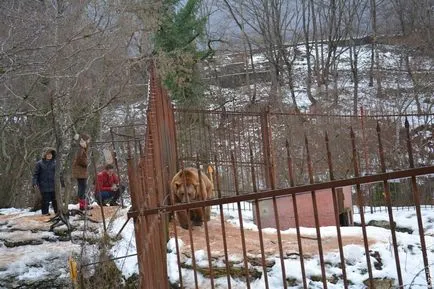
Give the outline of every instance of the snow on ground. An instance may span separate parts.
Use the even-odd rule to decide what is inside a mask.
[[[8,232],[8,228],[13,225],[16,219],[18,222],[19,217],[33,217],[40,216],[40,212],[30,212],[24,209],[0,209],[0,217],[3,215],[10,215],[11,223],[6,223],[4,219],[0,218],[0,229],[1,233],[0,250],[0,287],[3,288],[3,281],[7,280],[12,276],[18,276],[15,281],[17,286],[28,280],[41,280],[46,279],[48,275],[53,274],[60,280],[64,279],[68,280],[69,270],[66,265],[66,261],[68,257],[80,251],[80,245],[70,243],[66,247],[64,242],[51,242],[54,237],[53,232],[48,232],[49,224],[43,222],[31,221],[19,224],[16,231]],[[24,245],[12,247],[7,244],[17,243],[22,241]],[[28,231],[31,226],[33,231]],[[9,285],[15,286],[13,283]]]
[[[101,222],[97,224],[85,221],[76,216],[70,216],[70,224],[76,228],[72,233],[73,242],[62,240],[62,232],[66,232],[66,226],[62,225],[50,232],[50,217],[41,215],[41,211],[31,212],[27,209],[20,209],[11,208],[7,209],[0,209],[0,288],[37,288],[49,283],[54,288],[67,288],[70,283],[68,260],[70,256],[80,264],[85,264],[96,261],[99,255],[97,245],[82,242],[81,237],[90,240],[97,240],[102,237],[103,227]],[[78,205],[70,204],[69,210],[78,210]],[[127,209],[122,209],[120,215],[126,216]],[[99,213],[95,208],[92,212],[94,218]],[[126,276],[129,268],[123,268]],[[116,211],[114,207],[107,212]],[[115,225],[112,230],[117,230]],[[50,216],[54,216],[52,210]],[[79,257],[83,251],[83,257]]]
[[[50,242],[46,241],[38,245],[30,245],[8,248],[1,243],[0,250],[0,279],[9,274],[18,274],[20,279],[40,279],[53,269],[51,264],[45,260],[64,259],[79,252],[81,245],[68,242]],[[415,209],[393,210],[393,214],[397,227],[413,229],[413,234],[396,232],[399,245],[399,253],[405,288],[426,288],[420,244]],[[368,239],[376,241],[368,248],[373,252],[378,252],[382,263],[381,269],[375,269],[376,259],[371,257],[374,278],[380,278],[397,279],[396,270],[391,239],[390,231],[379,227],[367,226]],[[120,258],[115,261],[118,267],[126,278],[138,272],[133,223],[130,219],[122,231],[120,239],[111,250],[113,257],[132,256],[127,258]],[[366,259],[363,246],[351,244],[344,247],[347,277],[351,282],[350,288],[365,288],[363,282],[369,277],[366,268]],[[434,211],[428,208],[423,208],[422,212],[429,263],[434,264],[434,239],[432,235],[433,231]],[[318,256],[305,260],[305,265],[308,282],[312,288],[322,288],[321,282],[313,281],[312,277],[321,275]],[[168,265],[169,278],[172,283],[176,283],[179,279],[177,260],[174,247],[174,239],[168,242]],[[327,252],[324,256],[326,264],[326,276],[341,275],[341,271],[338,267],[340,260],[339,252]],[[286,277],[295,280],[301,284],[301,270],[299,258],[284,260]],[[274,266],[267,273],[268,281],[272,289],[283,288],[280,260],[276,258]],[[238,213],[232,205],[226,205],[224,211],[225,219],[236,226],[239,225]],[[388,220],[388,215],[384,207],[371,214],[369,209],[365,214],[366,223],[372,220]],[[109,227],[110,235],[115,236],[127,220],[125,209],[122,216],[116,219]],[[193,271],[182,267],[183,281],[185,288],[195,288]],[[31,216],[40,214],[18,209],[0,209],[0,214],[15,216],[22,215]],[[248,210],[243,210],[243,225],[250,230],[258,230],[253,223],[252,212]],[[362,227],[341,227],[342,236],[362,236]],[[196,260],[199,265],[206,267],[208,264],[206,252],[199,250],[195,253]],[[336,227],[323,227],[320,232],[323,238],[336,235]],[[245,279],[231,278],[231,288],[246,288]],[[216,288],[227,288],[227,277],[215,279]],[[198,273],[199,288],[208,288],[209,280]],[[265,288],[263,275],[262,278],[252,281],[251,288]],[[300,228],[303,236],[316,236],[316,230],[312,228]],[[7,237],[13,239],[21,239],[31,232],[22,232]],[[342,280],[335,284],[329,283],[329,288],[342,288]],[[65,263],[59,274],[68,275],[68,268]],[[295,234],[295,229],[283,230],[281,234]],[[41,239],[47,238],[48,231],[39,232]],[[213,207],[213,214],[214,219],[219,213],[218,207]],[[215,260],[214,265],[224,267],[222,260]],[[354,214],[354,222],[360,222],[360,215]],[[276,230],[267,227],[266,232],[273,232]],[[229,256],[232,261],[238,261],[235,256]],[[434,266],[431,265],[431,272],[434,272]],[[248,209],[248,204],[241,206]],[[262,267],[255,268],[262,272]],[[182,239],[178,243],[183,246]]]
[[[398,112],[415,113],[417,109],[414,99],[414,85],[408,75],[404,60],[405,54],[402,47],[382,44],[377,47],[379,64],[377,74],[381,75],[381,84],[383,97],[378,98],[378,88],[376,83],[370,88],[369,83],[369,74],[371,62],[371,45],[362,45],[355,48],[358,53],[358,104],[364,106],[368,111],[379,112]],[[352,111],[354,94],[354,84],[352,77],[350,49],[346,46],[339,46],[337,50],[338,57],[337,62],[338,75],[336,83],[339,107],[337,113],[348,113]],[[292,57],[295,49],[297,55],[293,64],[295,98],[300,109],[308,111],[311,104],[307,96],[306,85],[307,73],[306,48],[304,43],[287,49]],[[249,99],[248,93],[244,87],[233,89],[220,89],[216,87],[210,87],[211,91],[225,95],[224,99],[228,101],[225,105],[228,109],[241,109]],[[422,56],[411,56],[410,64],[415,73],[428,74],[434,65],[433,59]],[[252,56],[257,72],[268,69],[268,62],[265,53],[257,53]],[[261,97],[268,98],[270,87],[269,83],[256,82],[257,98],[260,102]],[[419,93],[419,97],[425,100],[420,103],[424,111],[430,111],[432,91],[427,94]],[[325,87],[318,87],[314,81],[311,94],[319,100],[324,96]],[[282,87],[283,102],[287,104],[293,103],[288,87]],[[221,66],[229,64],[234,65],[234,61],[229,54],[221,58]],[[335,89],[334,76],[330,75],[329,79],[330,83],[329,89],[332,97]],[[325,43],[321,48],[325,56],[328,51],[328,47]],[[312,55],[311,63],[316,63]],[[325,99],[325,104],[331,99]],[[428,80],[420,80],[423,82]]]
[[[137,253],[135,241],[135,237],[133,221],[129,220],[121,233],[121,240],[119,241],[112,247],[111,252],[114,258],[130,255],[133,255],[129,257],[115,260],[117,267],[122,271],[124,276],[127,278],[131,277],[134,273],[138,273],[138,269],[137,256],[133,256]],[[127,220],[126,216],[114,220],[112,228],[111,226],[110,231],[112,235],[118,234],[118,233]]]
[[[412,228],[413,234],[396,232],[399,246],[399,255],[405,288],[426,288],[426,283],[423,271],[424,266],[420,246],[420,241],[417,228],[417,222],[414,209],[406,210],[393,210],[394,220],[399,228]],[[371,252],[377,252],[381,258],[382,268],[376,269],[376,258],[370,257],[374,278],[397,280],[396,265],[394,258],[390,231],[383,228],[368,226],[367,231],[368,238],[375,241],[369,248]],[[368,279],[365,251],[363,245],[346,245],[344,249],[347,277],[350,282],[350,288],[365,288],[364,281]],[[308,283],[313,288],[322,288],[322,283],[311,280],[321,275],[318,255],[304,261]],[[343,273],[339,270],[340,257],[339,252],[325,252],[326,276],[339,276]],[[286,259],[284,263],[286,277],[297,280],[302,285],[301,275],[301,267],[299,259]],[[275,264],[267,274],[270,288],[283,288],[280,260],[275,258]],[[168,267],[171,282],[179,280],[176,253],[168,253]],[[183,284],[186,288],[195,288],[193,271],[182,268]],[[226,221],[239,226],[238,212],[228,205],[224,213]],[[434,238],[429,234],[425,234],[429,263],[434,264]],[[365,213],[366,222],[373,220],[388,220],[388,215],[384,207],[381,212]],[[341,227],[342,236],[362,236],[362,227]],[[434,215],[433,209],[421,209],[424,221],[424,226],[430,230]],[[251,211],[243,211],[243,227],[253,230],[257,230],[257,226],[253,224]],[[322,238],[336,236],[336,227],[322,227],[321,232]],[[199,254],[195,254],[197,265],[208,266],[206,253],[202,250]],[[210,287],[210,281],[198,272],[198,283],[200,288],[206,288]],[[243,280],[230,278],[232,288],[247,288]],[[301,235],[316,237],[316,228],[301,228]],[[265,288],[264,277],[251,282],[251,288]],[[216,288],[227,288],[227,277],[215,280]],[[335,284],[328,283],[329,288],[343,288],[342,279]],[[296,229],[283,230],[281,234],[296,234]],[[173,239],[168,246],[171,252],[177,251],[173,248]],[[267,228],[262,231],[271,233],[277,231],[271,228]],[[356,222],[360,222],[359,215],[355,214],[354,218]],[[213,208],[214,215],[218,212],[218,208]],[[234,256],[229,256],[231,260],[235,262]],[[434,266],[430,265],[432,273]],[[257,268],[261,273],[263,268]]]

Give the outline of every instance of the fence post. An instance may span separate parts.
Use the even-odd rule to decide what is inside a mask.
[[[156,75],[154,66],[152,62],[149,69],[150,77],[149,84],[150,90],[147,114],[147,129],[145,137],[143,156],[140,157],[140,161],[137,165],[137,155],[133,160],[129,159],[129,177],[132,200],[132,210],[139,213],[143,210],[167,205],[169,194],[169,182],[175,172],[176,166],[175,128],[172,107],[166,92],[162,87],[160,81]],[[167,254],[166,245],[168,237],[168,214],[160,213],[148,216],[134,215],[129,211],[129,217],[133,216],[134,220],[139,270],[140,288],[145,289],[169,289],[167,266],[166,264]]]
[[[262,112],[260,117],[261,121],[261,128],[263,147],[263,152],[265,169],[265,177],[267,188],[271,189],[275,189],[275,176],[274,167],[273,156],[271,148],[272,140],[272,134],[270,125],[269,120],[269,115],[270,115],[268,106]]]

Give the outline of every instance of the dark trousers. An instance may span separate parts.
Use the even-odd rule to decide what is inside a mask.
[[[125,190],[125,186],[121,184],[117,191],[103,191],[95,193],[95,198],[98,204],[100,205],[104,205],[108,203],[110,203],[112,205],[116,203]]]
[[[42,196],[42,210],[41,208],[42,214],[48,214],[49,212],[49,205],[50,201],[51,201],[55,214],[58,211],[56,199],[55,192],[41,192]]]
[[[81,199],[85,199],[86,192],[87,186],[87,179],[85,178],[79,178],[78,180],[77,178],[78,192],[78,198]]]

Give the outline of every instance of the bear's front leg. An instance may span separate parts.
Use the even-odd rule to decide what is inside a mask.
[[[191,220],[194,226],[202,226],[203,224],[203,212],[202,208],[198,208],[200,209],[195,209],[191,211]]]
[[[209,206],[205,208],[205,222],[206,222],[210,221],[211,211],[211,207]]]
[[[186,211],[177,211],[176,213],[178,221],[180,225],[183,229],[188,229],[189,227],[189,221],[188,216]]]

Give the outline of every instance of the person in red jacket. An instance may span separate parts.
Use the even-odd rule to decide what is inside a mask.
[[[97,174],[97,179],[95,191],[95,199],[99,205],[107,205],[105,204],[114,205],[118,205],[117,201],[121,195],[122,191],[124,190],[123,186],[119,186],[119,178],[114,171],[113,165],[107,163],[102,171]]]

